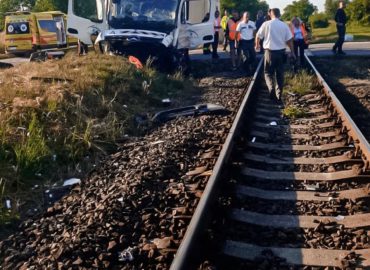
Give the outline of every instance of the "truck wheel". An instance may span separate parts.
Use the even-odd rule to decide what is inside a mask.
[[[188,50],[185,50],[185,51],[181,53],[179,58],[178,61],[178,65],[177,70],[181,72],[183,75],[188,76],[189,76],[191,69],[191,64],[189,55]]]

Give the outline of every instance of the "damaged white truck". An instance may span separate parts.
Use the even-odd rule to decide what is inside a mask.
[[[214,14],[219,5],[219,0],[68,0],[68,33],[78,38],[84,43],[88,45],[94,44],[103,53],[111,53],[119,55],[133,55],[144,63],[150,56],[160,68],[170,70],[176,68],[186,69],[189,64],[188,50],[196,48],[202,45],[213,41],[214,33]],[[209,19],[206,18],[209,13]]]

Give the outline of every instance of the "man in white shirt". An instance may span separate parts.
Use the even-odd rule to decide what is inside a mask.
[[[286,46],[290,47],[291,57],[296,58],[293,48],[293,37],[288,25],[280,20],[280,11],[277,7],[271,10],[271,20],[263,23],[256,36],[256,40],[255,45],[256,49],[259,49],[260,40],[263,39],[263,47],[265,51],[264,58],[264,69],[265,79],[270,95],[271,99],[280,101],[283,89],[284,81],[284,63]],[[275,81],[275,75],[276,77],[276,84]]]
[[[240,39],[239,46],[243,53],[246,59],[244,66],[248,74],[249,75],[250,75],[252,66],[256,58],[256,55],[254,45],[254,35],[256,30],[256,26],[254,22],[249,20],[249,12],[244,12],[242,20],[238,23],[236,30],[238,35],[240,32]]]

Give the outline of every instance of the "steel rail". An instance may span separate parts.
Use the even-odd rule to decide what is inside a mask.
[[[174,270],[184,270],[193,269],[190,267],[197,263],[197,254],[193,251],[198,249],[197,243],[199,243],[200,236],[205,227],[209,213],[210,205],[215,201],[217,193],[217,188],[221,181],[222,171],[230,156],[235,138],[239,129],[246,111],[247,105],[251,98],[253,89],[262,66],[263,58],[260,62],[246,93],[228,136],[224,144],[221,152],[214,167],[213,172],[203,193],[203,195],[199,203],[188,227],[184,238],[169,269]],[[315,67],[306,54],[305,57],[310,66],[315,73],[320,84],[323,88],[325,96],[327,97],[331,104],[330,108],[335,110],[343,125],[346,131],[356,147],[356,153],[361,154],[365,163],[364,170],[368,170],[370,158],[370,146],[364,136],[324,79]]]
[[[341,119],[342,123],[349,135],[351,137],[356,148],[356,152],[359,153],[359,149],[361,151],[361,155],[365,162],[364,171],[369,169],[370,155],[370,145],[358,127],[337,97],[330,87],[316,68],[312,62],[306,54],[305,55],[306,61],[308,62],[315,73],[320,83],[324,90],[324,92],[329,99],[333,107]]]
[[[200,200],[183,239],[171,265],[170,270],[188,270],[190,265],[195,262],[192,259],[191,254],[194,254],[193,250],[196,246],[197,240],[204,227],[207,218],[209,206],[213,203],[216,197],[216,191],[222,177],[221,177],[224,166],[226,165],[231,153],[234,140],[242,123],[242,121],[248,103],[251,97],[252,90],[256,82],[263,63],[263,57],[259,63],[255,73],[250,83],[234,121],[232,126],[226,139],[220,154],[214,167],[212,175],[208,181],[202,196]]]

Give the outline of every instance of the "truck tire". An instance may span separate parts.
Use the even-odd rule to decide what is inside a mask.
[[[189,51],[190,50],[186,49],[182,51],[181,50],[177,63],[177,70],[181,72],[183,75],[188,76],[189,76],[191,69],[191,63],[189,55]]]

